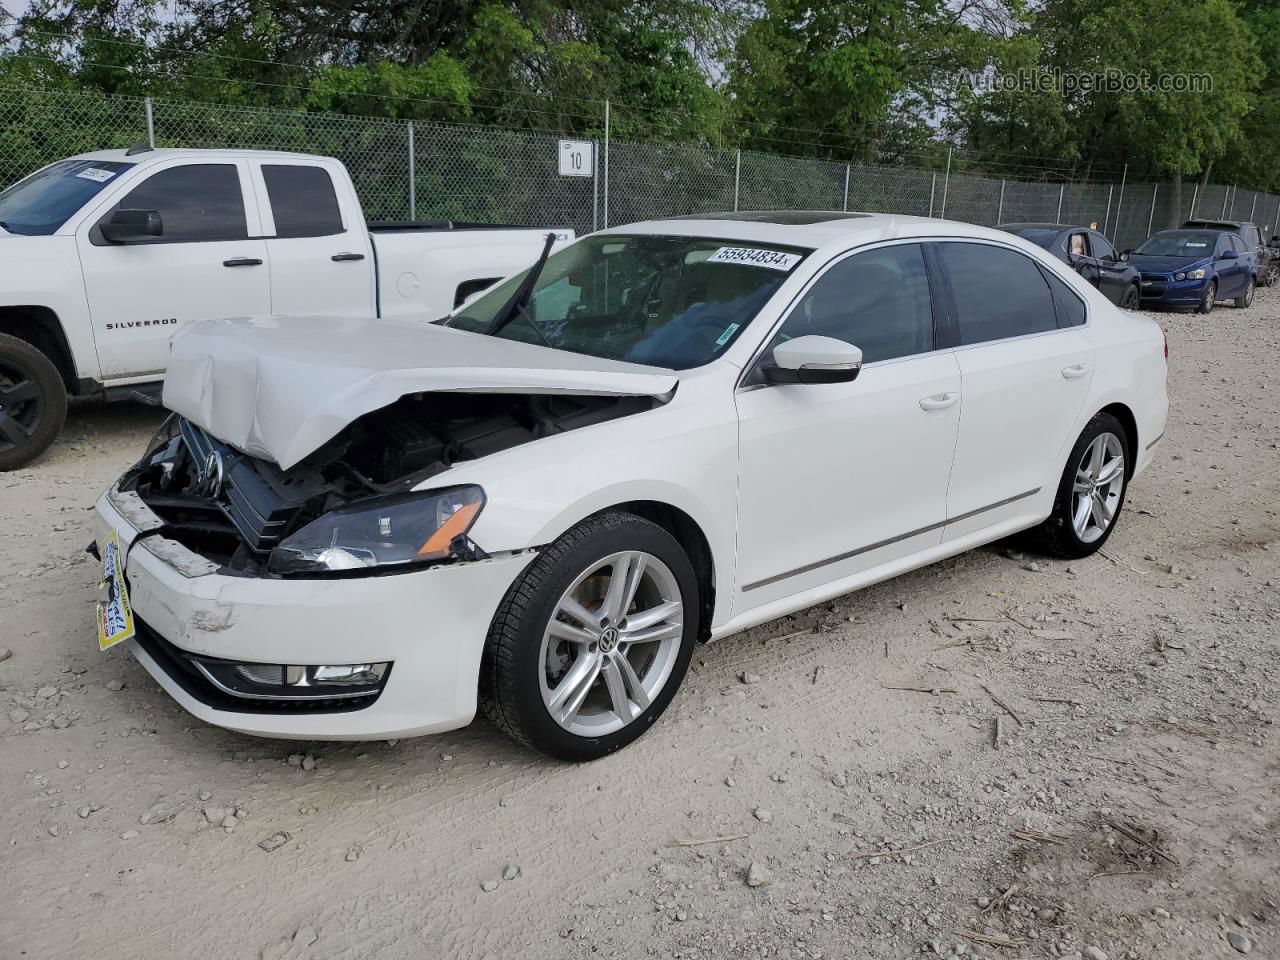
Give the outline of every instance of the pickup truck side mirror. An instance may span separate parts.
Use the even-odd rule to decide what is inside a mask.
[[[775,384],[825,384],[849,382],[856,379],[861,370],[863,355],[861,349],[854,345],[834,338],[815,335],[805,335],[780,344],[771,352],[774,365],[763,368],[762,373],[767,382]]]
[[[100,224],[101,234],[109,243],[122,244],[141,241],[151,237],[163,236],[163,225],[160,213],[153,210],[129,209],[120,209],[113,212],[109,219]]]

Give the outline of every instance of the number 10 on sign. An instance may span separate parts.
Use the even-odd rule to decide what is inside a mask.
[[[560,140],[558,156],[559,162],[559,175],[564,176],[574,176],[589,177],[593,175],[594,169],[594,144],[590,141]]]

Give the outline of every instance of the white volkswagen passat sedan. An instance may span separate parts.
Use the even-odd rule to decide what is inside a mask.
[[[1115,528],[1131,480],[1148,465],[1166,427],[1166,346],[1155,321],[1119,309],[1052,256],[1010,234],[952,222],[859,214],[774,213],[707,216],[635,224],[587,236],[433,324],[342,318],[253,318],[190,324],[175,336],[164,397],[174,417],[97,505],[108,591],[99,615],[101,644],[124,640],[157,682],[198,718],[243,732],[286,738],[390,738],[448,730],[470,723],[479,707],[515,740],[562,759],[587,760],[623,747],[652,725],[675,696],[697,642],[720,637],[1032,527],[1048,553],[1078,558],[1098,549]]]

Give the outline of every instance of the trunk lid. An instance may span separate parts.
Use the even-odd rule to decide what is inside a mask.
[[[670,370],[604,359],[426,324],[370,318],[268,316],[196,322],[183,327],[174,337],[163,393],[164,405],[235,448],[288,469],[327,442],[354,420],[408,395],[433,392],[661,396],[675,388],[679,378]]]

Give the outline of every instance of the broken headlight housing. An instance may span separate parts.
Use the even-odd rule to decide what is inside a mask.
[[[269,554],[268,571],[285,575],[403,567],[455,557],[470,549],[466,536],[484,505],[484,492],[479,486],[470,485],[417,493],[395,495],[361,501],[327,512],[284,540]]]

